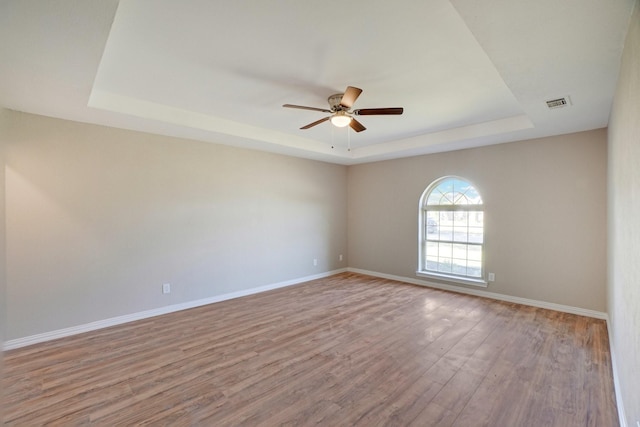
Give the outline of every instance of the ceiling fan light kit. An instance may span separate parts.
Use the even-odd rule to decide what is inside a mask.
[[[349,126],[358,133],[367,129],[358,121],[352,116],[373,115],[399,115],[403,114],[403,107],[389,108],[379,108],[350,110],[356,100],[363,91],[359,88],[348,86],[345,92],[341,94],[335,94],[328,97],[329,109],[311,107],[289,104],[284,104],[283,107],[301,109],[331,113],[331,116],[326,117],[304,126],[299,129],[305,130],[329,120],[335,126],[340,128]]]
[[[333,125],[337,127],[342,128],[348,126],[351,122],[352,121],[352,117],[345,112],[343,111],[338,111],[333,116],[332,115],[330,120]]]

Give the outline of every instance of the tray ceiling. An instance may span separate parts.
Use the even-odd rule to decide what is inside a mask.
[[[251,0],[232,2],[148,0],[35,2],[10,0],[0,5],[0,55],[0,102],[6,108],[80,121],[238,146],[344,164],[350,164],[423,154],[606,127],[625,36],[634,1],[572,1],[479,1],[464,0],[323,2],[269,1]],[[366,116],[358,119],[368,130],[358,133],[326,123],[304,131],[298,128],[323,117],[326,113],[281,108],[286,103],[327,108],[327,96],[342,92],[349,85],[364,89],[356,108],[405,107],[403,116]],[[565,108],[549,109],[545,101],[565,96],[571,102]]]

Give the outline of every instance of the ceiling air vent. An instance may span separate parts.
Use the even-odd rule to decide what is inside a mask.
[[[570,98],[567,96],[564,97],[545,101],[549,109],[553,109],[565,107],[571,105]]]

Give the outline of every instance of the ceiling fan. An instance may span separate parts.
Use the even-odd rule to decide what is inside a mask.
[[[366,130],[366,128],[352,116],[377,115],[399,115],[403,113],[403,108],[379,108],[359,109],[351,110],[352,107],[356,100],[362,92],[362,89],[350,86],[349,85],[344,93],[331,95],[328,99],[329,109],[311,107],[288,104],[284,104],[283,107],[301,109],[331,113],[331,115],[311,123],[300,128],[301,129],[307,129],[329,120],[335,127],[343,127],[350,126],[354,131],[359,132]]]

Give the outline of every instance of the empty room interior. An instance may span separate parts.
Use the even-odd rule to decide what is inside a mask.
[[[147,0],[3,0],[0,4],[0,158],[5,167],[1,185],[0,330],[3,344],[0,417],[6,425],[226,425],[605,426],[640,427],[640,0],[507,1],[465,0],[323,2],[257,1],[226,2]]]

